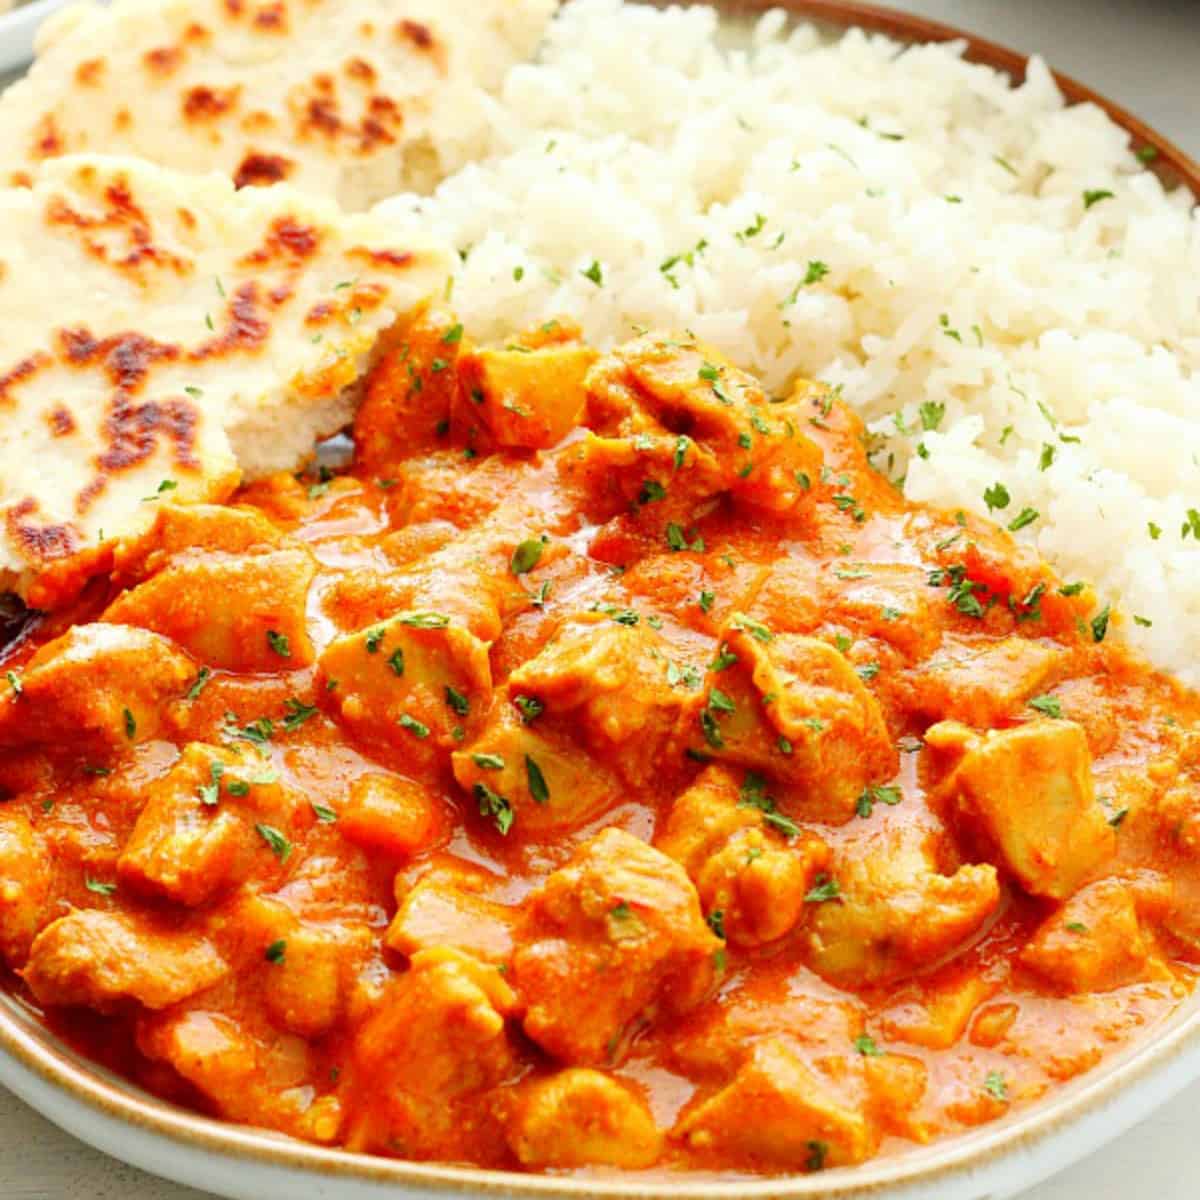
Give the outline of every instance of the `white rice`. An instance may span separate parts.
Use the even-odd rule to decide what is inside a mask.
[[[431,198],[401,197],[386,203],[393,220],[426,222],[467,253],[453,298],[470,326],[486,337],[566,312],[601,344],[624,338],[635,324],[692,329],[780,388],[797,373],[837,382],[885,442],[874,458],[916,499],[984,511],[983,490],[1003,481],[1012,503],[995,517],[1007,521],[1029,506],[1041,516],[1022,533],[1070,579],[1087,579],[1128,617],[1119,627],[1159,663],[1200,684],[1200,535],[1184,522],[1200,505],[1200,220],[1185,192],[1167,193],[1136,157],[1125,133],[1093,106],[1066,107],[1043,62],[1033,58],[1025,85],[961,60],[961,46],[905,48],[855,31],[834,44],[772,12],[735,48],[709,8],[660,11],[614,0],[573,0],[553,27],[539,64],[514,68],[492,115],[490,156],[447,180]],[[921,403],[946,406],[937,431],[922,430]],[[703,243],[704,250],[664,271],[660,264]],[[603,285],[583,275],[595,259]]]

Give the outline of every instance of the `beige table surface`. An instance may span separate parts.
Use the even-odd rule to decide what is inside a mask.
[[[1200,158],[1200,0],[913,0],[898,6],[940,18],[1025,51],[1040,51],[1056,66],[1110,96],[1181,144],[1193,157]],[[207,1194],[166,1183],[102,1156],[65,1135],[0,1088],[0,1200],[208,1200]],[[1200,1196],[1200,1084],[1100,1154],[1033,1190],[1023,1200],[1198,1200]]]

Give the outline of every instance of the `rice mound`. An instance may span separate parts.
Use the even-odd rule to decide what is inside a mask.
[[[491,113],[488,156],[447,179],[429,197],[400,196],[379,207],[388,220],[445,236],[461,253],[453,301],[478,337],[502,337],[511,327],[569,313],[601,344],[613,343],[636,325],[689,328],[780,389],[797,373],[836,382],[870,424],[874,462],[914,499],[985,512],[988,490],[998,520],[1011,523],[1070,580],[1085,579],[1124,615],[1114,623],[1159,664],[1200,684],[1200,220],[1186,192],[1167,193],[1114,122],[1093,105],[1066,107],[1043,61],[1033,58],[1024,85],[961,59],[961,45],[912,47],[854,30],[830,45],[811,27],[790,28],[781,12],[768,13],[743,38],[706,8],[658,10],[612,0],[573,0],[552,25],[539,62],[513,68]]]

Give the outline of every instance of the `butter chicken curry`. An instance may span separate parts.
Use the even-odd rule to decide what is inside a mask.
[[[867,464],[862,426],[828,388],[804,382],[781,398],[690,337],[645,336],[601,356],[558,321],[496,349],[475,347],[450,313],[427,310],[377,366],[357,421],[352,468],[260,482],[223,507],[174,507],[164,486],[156,523],[69,612],[41,618],[0,669],[0,947],[18,993],[65,1036],[157,1093],[228,1119],[370,1153],[510,1168],[803,1172],[846,1165],[997,1119],[1063,1085],[1163,1020],[1190,991],[1200,938],[1200,703],[1125,651],[1089,586],[1061,579],[989,521],[909,504]]]

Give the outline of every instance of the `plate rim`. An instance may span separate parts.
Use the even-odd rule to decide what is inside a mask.
[[[18,1000],[6,993],[0,1000],[0,1081],[36,1110],[84,1142],[156,1175],[248,1200],[292,1200],[298,1187],[321,1182],[321,1196],[379,1197],[400,1187],[413,1196],[439,1198],[470,1193],[549,1200],[602,1196],[622,1200],[816,1200],[950,1200],[966,1196],[1000,1200],[1037,1183],[1106,1144],[1200,1078],[1200,992],[1187,1001],[1159,1028],[1103,1066],[1010,1118],[926,1147],[815,1175],[721,1179],[663,1175],[649,1177],[532,1175],[367,1156],[302,1142],[264,1130],[215,1120],[161,1101],[71,1051]],[[963,42],[965,58],[1023,81],[1029,56],[958,27],[901,10],[847,0],[703,0],[728,13],[753,17],[773,8],[785,8],[793,18],[846,30],[856,27],[908,44]],[[1200,201],[1200,163],[1122,106],[1070,76],[1052,69],[1053,77],[1068,103],[1095,103],[1142,146],[1152,146],[1158,154],[1149,168],[1168,186],[1184,186]],[[36,17],[57,10],[62,0],[39,0],[0,17],[0,58],[7,40],[31,38]]]

